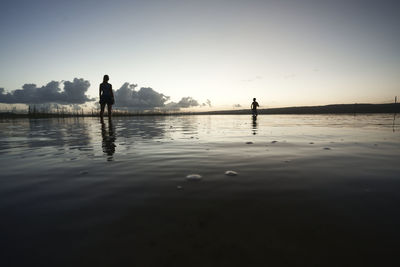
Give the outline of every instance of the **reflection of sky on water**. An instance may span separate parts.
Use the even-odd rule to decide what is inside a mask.
[[[91,143],[88,131],[88,124],[79,118],[59,118],[55,119],[32,119],[12,120],[2,123],[2,131],[0,131],[0,148],[3,153],[12,153],[20,151],[21,153],[49,148],[50,149],[55,149],[58,151],[73,150],[88,151],[92,150]]]
[[[270,142],[274,140],[282,142],[357,142],[361,141],[376,142],[386,139],[399,140],[398,125],[394,116],[389,114],[375,115],[290,115],[260,116],[256,119],[246,115],[196,116],[154,116],[132,117],[117,117],[112,119],[111,123],[107,120],[102,124],[98,118],[65,118],[8,120],[1,122],[0,139],[0,153],[18,156],[30,157],[30,155],[37,155],[72,160],[94,158],[113,160],[117,155],[143,154],[162,151],[167,154],[169,149],[174,149],[188,142],[197,144],[216,143]]]
[[[149,139],[163,139],[165,132],[166,122],[166,118],[164,117],[148,116],[150,117],[126,118],[114,118],[113,120],[116,124],[116,129],[118,132],[118,136],[125,138],[133,138],[131,137],[142,139],[144,140]]]

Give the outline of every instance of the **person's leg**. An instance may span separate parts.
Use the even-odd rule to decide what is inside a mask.
[[[112,105],[111,104],[107,104],[108,111],[108,115],[109,119],[111,119],[112,107]]]
[[[100,116],[102,120],[103,118],[103,116],[105,107],[105,103],[101,103],[100,106],[101,104]]]

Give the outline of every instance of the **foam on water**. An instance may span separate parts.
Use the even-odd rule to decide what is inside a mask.
[[[236,176],[239,174],[236,172],[231,170],[227,170],[226,172],[225,170],[225,175],[230,176]]]
[[[190,181],[198,181],[202,179],[202,176],[199,174],[190,174],[186,176],[186,179]]]

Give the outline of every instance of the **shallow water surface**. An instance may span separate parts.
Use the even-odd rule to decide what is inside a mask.
[[[0,215],[1,219],[0,244],[5,248],[7,266],[36,263],[52,266],[136,264],[140,266],[174,266],[187,265],[190,259],[191,266],[235,266],[267,264],[281,265],[280,258],[309,266],[310,260],[317,265],[323,264],[331,251],[337,253],[338,259],[357,262],[358,258],[363,256],[366,264],[375,262],[367,256],[373,252],[390,260],[399,247],[395,241],[400,235],[396,226],[400,221],[395,208],[399,204],[400,176],[400,127],[393,114],[369,115],[261,115],[256,119],[246,115],[116,117],[102,122],[97,118],[64,118],[7,120],[0,122]],[[198,174],[202,179],[186,179],[189,174]],[[237,175],[225,175],[225,171],[234,171]],[[350,246],[353,252],[346,251]]]

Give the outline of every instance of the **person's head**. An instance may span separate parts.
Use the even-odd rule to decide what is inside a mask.
[[[256,98],[253,98],[253,101],[256,101]]]
[[[104,75],[103,78],[103,82],[108,82],[109,80],[109,76],[108,75]]]

